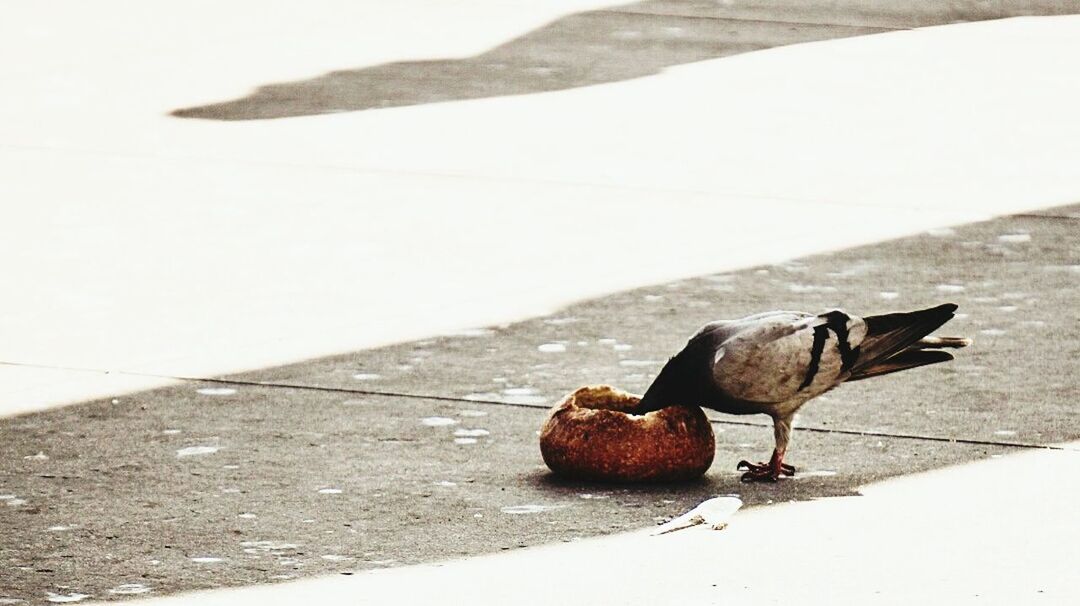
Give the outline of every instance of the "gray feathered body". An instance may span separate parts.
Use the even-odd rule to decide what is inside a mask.
[[[676,404],[700,406],[731,414],[768,414],[775,420],[778,451],[782,452],[787,443],[792,415],[807,401],[843,383],[952,359],[942,348],[966,346],[966,339],[925,337],[953,317],[956,305],[947,304],[913,312],[860,317],[838,310],[817,314],[786,311],[769,312],[735,320],[709,323],[696,333],[682,350],[667,363],[643,397],[640,410],[644,412]]]

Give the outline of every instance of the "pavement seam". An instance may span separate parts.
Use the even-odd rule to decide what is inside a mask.
[[[52,366],[4,361],[0,361],[0,365],[123,375],[165,379],[191,383],[197,382],[278,389],[301,390],[408,399],[437,401],[541,410],[550,410],[552,406],[545,404],[528,404],[485,399],[475,399],[453,396],[350,388],[275,382],[252,381],[239,379],[180,376],[124,371],[113,371],[89,368]],[[895,433],[878,431],[807,426],[795,426],[793,430],[818,433],[926,441],[932,442],[1062,451],[1080,452],[1080,449],[1052,445],[1018,442],[1008,442],[916,434]],[[713,418],[709,417],[710,423],[718,425],[771,428],[771,424]]]
[[[1076,216],[1052,214],[1022,213],[1012,215],[1013,217],[1029,219],[1038,219],[1060,221],[1080,221],[1080,216]]]
[[[714,16],[706,15],[694,15],[649,11],[639,11],[614,8],[596,10],[596,12],[613,14],[634,15],[643,15],[684,19],[727,21],[739,23],[760,23],[784,25],[834,27],[843,27],[870,30],[893,31],[910,31],[921,27],[916,25],[899,27],[874,25],[860,25],[826,22],[811,22],[776,19],[734,17],[718,15]]]
[[[674,194],[718,197],[733,197],[796,204],[814,204],[849,209],[881,209],[909,212],[913,211],[940,212],[940,207],[931,205],[865,204],[832,199],[801,198],[797,197],[746,192],[640,185],[626,185],[567,179],[548,179],[533,177],[508,176],[415,170],[394,169],[328,164],[316,164],[267,160],[248,160],[237,158],[184,155],[167,155],[118,150],[77,148],[11,144],[0,142],[0,150],[51,152],[141,160],[216,163],[256,167],[301,169],[411,177],[420,177],[496,183],[506,183],[587,188],[605,190],[660,194]],[[964,223],[992,218],[995,215],[977,214],[967,211],[952,211],[956,214],[964,214]]]

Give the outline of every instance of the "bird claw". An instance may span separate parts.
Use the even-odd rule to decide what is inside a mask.
[[[737,470],[747,470],[741,477],[741,481],[749,482],[752,481],[764,481],[777,482],[782,474],[791,477],[795,477],[795,469],[792,465],[781,463],[775,464],[771,463],[762,463],[754,464],[742,459],[737,465]]]

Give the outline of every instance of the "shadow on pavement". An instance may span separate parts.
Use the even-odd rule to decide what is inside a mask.
[[[172,116],[220,120],[258,120],[407,106],[440,102],[548,92],[633,79],[656,74],[668,67],[785,45],[883,32],[888,30],[1029,14],[1070,13],[1080,11],[1079,2],[951,2],[877,3],[843,0],[820,7],[797,1],[724,3],[698,0],[650,0],[570,15],[473,57],[400,62],[331,72],[313,79],[264,85],[245,98],[173,111]]]

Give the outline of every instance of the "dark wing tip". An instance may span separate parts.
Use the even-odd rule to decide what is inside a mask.
[[[909,369],[953,360],[954,356],[949,352],[938,350],[907,350],[868,367],[856,370],[848,380],[853,381],[884,375]]]

